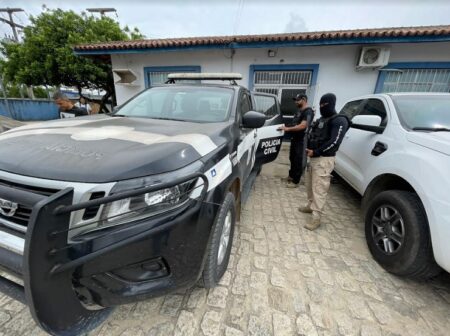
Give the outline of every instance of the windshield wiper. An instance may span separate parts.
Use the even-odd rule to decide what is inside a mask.
[[[185,122],[188,120],[180,119],[172,118],[156,117],[147,117],[150,119],[164,120],[177,121]]]
[[[128,117],[128,116],[121,114],[111,114],[111,117]]]
[[[415,127],[411,129],[415,131],[424,131],[439,132],[443,131],[446,132],[450,132],[450,128],[440,127],[434,127],[436,128],[430,127]]]

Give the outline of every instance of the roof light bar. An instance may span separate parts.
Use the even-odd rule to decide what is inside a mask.
[[[168,79],[171,80],[178,80],[176,79],[183,80],[228,80],[232,81],[236,80],[240,80],[243,78],[241,74],[237,73],[172,73],[168,75]]]

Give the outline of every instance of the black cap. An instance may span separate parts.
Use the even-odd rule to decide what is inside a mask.
[[[294,97],[293,98],[294,101],[302,100],[303,98],[306,102],[308,99],[308,98],[306,94],[305,94],[299,93],[301,94],[298,94]]]

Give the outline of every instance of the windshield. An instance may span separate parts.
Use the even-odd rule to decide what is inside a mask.
[[[193,122],[221,122],[228,119],[233,94],[233,90],[225,88],[185,87],[156,87],[145,91],[131,100],[117,111],[117,116],[138,117],[157,119],[177,120]]]
[[[432,95],[428,96],[422,95],[406,95],[404,96],[393,96],[392,98],[395,104],[402,125],[408,129],[417,130],[443,130],[450,129],[450,95]]]

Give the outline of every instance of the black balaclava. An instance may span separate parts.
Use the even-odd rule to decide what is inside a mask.
[[[336,101],[336,96],[332,93],[328,93],[324,95],[323,95],[320,100],[320,104],[328,103],[328,104],[322,107],[320,107],[320,112],[321,116],[326,118],[331,116],[336,113],[335,109]]]

